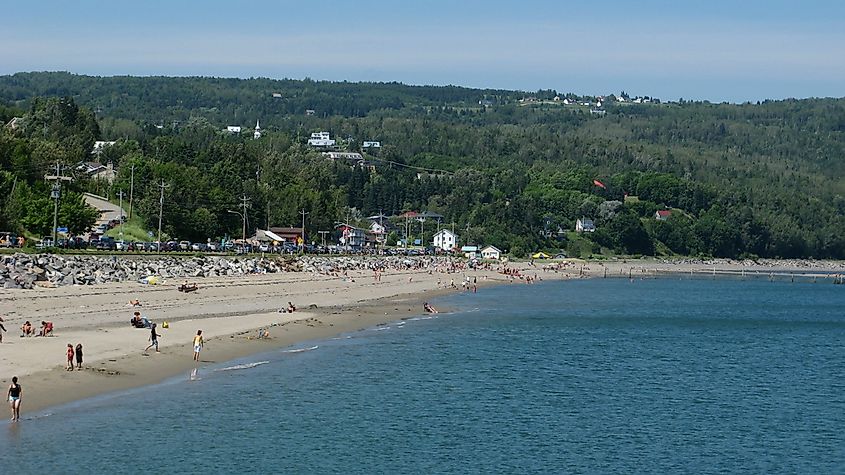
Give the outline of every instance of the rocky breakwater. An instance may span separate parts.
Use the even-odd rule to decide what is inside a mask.
[[[247,258],[214,256],[198,257],[158,257],[154,258],[130,257],[67,256],[47,254],[39,255],[16,254],[3,256],[0,262],[0,283],[4,289],[31,289],[36,286],[47,287],[70,285],[93,285],[113,282],[140,281],[151,277],[168,278],[191,278],[221,276],[234,276],[261,273],[273,273],[283,271],[302,271],[302,265],[295,259],[251,257]]]
[[[1,256],[0,262],[0,285],[6,289],[31,289],[35,287],[51,287],[71,285],[91,285],[130,281],[145,281],[153,276],[162,279],[188,279],[223,276],[234,276],[283,272],[304,272],[320,274],[341,274],[346,271],[359,270],[387,269],[396,270],[428,269],[432,270],[452,268],[454,260],[446,258],[383,256],[279,256],[257,257],[209,256],[154,256],[96,256],[43,254],[42,255],[19,254]]]

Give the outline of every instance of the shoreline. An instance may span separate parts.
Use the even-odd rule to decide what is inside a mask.
[[[298,273],[198,280],[202,289],[195,295],[177,293],[173,285],[145,286],[129,283],[16,291],[0,294],[0,314],[9,316],[4,323],[8,331],[0,348],[0,382],[8,385],[12,375],[18,375],[24,388],[23,415],[80,400],[159,383],[182,374],[187,374],[196,366],[191,358],[190,338],[201,327],[209,343],[201,355],[201,364],[214,364],[288,347],[303,342],[328,338],[423,314],[423,301],[461,291],[444,288],[452,278],[457,284],[464,275],[478,278],[479,288],[511,283],[525,284],[493,270],[471,270],[449,273],[422,269],[386,272],[379,283],[366,271],[354,271],[344,278]],[[829,263],[822,269],[788,266],[747,267],[737,263],[671,263],[655,261],[591,261],[569,260],[562,264],[542,261],[511,263],[510,267],[543,281],[589,278],[667,277],[682,274],[709,277],[713,270],[719,276],[786,274],[797,273],[830,277],[835,272],[843,272],[841,263]],[[139,297],[145,305],[138,309],[158,323],[169,321],[171,328],[164,331],[159,325],[161,353],[143,353],[149,331],[130,328],[126,325],[134,309],[118,304]],[[58,325],[56,338],[14,338],[22,318],[35,322],[55,311],[57,305],[62,305],[62,316],[50,319]],[[85,343],[86,357],[82,371],[63,371],[63,347],[78,341]],[[298,311],[291,314],[271,310],[285,306],[288,300],[297,301]],[[8,353],[23,349],[21,357],[33,359],[25,365]],[[270,339],[253,339],[261,327],[269,329]]]
[[[185,298],[193,299],[196,295],[185,295],[170,289],[144,287],[132,295],[159,299],[158,303],[137,308],[157,323],[161,353],[144,352],[150,330],[129,328],[128,320],[135,308],[119,306],[120,317],[116,320],[109,315],[117,309],[109,301],[127,291],[125,284],[109,284],[93,287],[70,288],[61,295],[37,295],[45,292],[29,290],[14,296],[2,295],[0,305],[14,303],[15,309],[5,323],[8,331],[0,348],[0,383],[8,385],[13,375],[18,376],[24,389],[22,415],[88,398],[159,383],[195,368],[190,341],[197,328],[202,328],[207,343],[201,354],[200,366],[228,361],[291,346],[304,341],[319,340],[423,314],[423,301],[456,292],[437,285],[462,278],[461,272],[449,274],[418,270],[387,272],[378,283],[366,272],[350,273],[349,280],[290,274],[280,274],[253,279],[222,279],[218,282],[199,281],[202,289],[226,289],[225,299],[209,292],[202,300],[186,303]],[[65,307],[65,318],[50,319],[56,324],[57,337],[15,337],[23,314],[39,314],[58,300],[95,303],[78,312],[71,304]],[[73,344],[83,341],[85,356],[82,371],[65,371],[62,356],[67,343]],[[467,275],[477,276],[481,287],[506,280],[491,271],[468,271]],[[288,300],[297,301],[298,311],[289,314],[266,310],[285,306]],[[267,288],[286,287],[285,295],[268,298]],[[256,339],[258,329],[269,329],[270,339]],[[161,328],[162,321],[168,321],[170,328]],[[41,317],[25,317],[31,321]]]

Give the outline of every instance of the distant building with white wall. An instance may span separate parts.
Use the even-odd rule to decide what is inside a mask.
[[[447,229],[442,229],[436,233],[433,238],[433,245],[434,247],[444,251],[452,251],[456,247],[458,240],[458,235]]]

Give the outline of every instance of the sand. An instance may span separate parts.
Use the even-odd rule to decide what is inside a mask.
[[[476,278],[482,288],[492,284],[524,285],[524,280],[510,278],[492,269],[449,274],[423,271],[385,271],[377,283],[368,271],[350,272],[346,278],[300,273],[291,273],[198,279],[199,291],[187,294],[176,291],[178,280],[154,286],[128,283],[27,290],[5,290],[0,292],[0,311],[8,331],[0,348],[0,382],[7,386],[15,374],[24,388],[23,413],[92,396],[150,384],[181,374],[188,375],[193,368],[191,340],[199,328],[207,340],[200,365],[224,361],[386,323],[422,313],[422,301],[457,290],[443,288],[453,279],[458,285],[465,275]],[[542,261],[509,265],[525,275],[543,280],[600,277],[654,277],[669,273],[734,274],[744,273],[820,275],[844,269],[840,263],[809,264],[801,262],[753,264],[728,261],[706,262],[619,261],[592,262],[569,260],[561,264]],[[160,352],[146,351],[150,330],[131,328],[129,322],[135,309],[158,325]],[[18,338],[20,325],[27,319],[37,328],[42,320],[53,321],[55,337]],[[82,371],[64,371],[67,344],[83,343],[85,359]],[[299,308],[295,313],[279,313],[291,301]],[[270,339],[256,339],[257,329],[269,329]],[[141,308],[127,306],[131,299],[141,300]],[[161,328],[165,320],[170,328]]]
[[[442,288],[452,279],[459,283],[464,274],[429,273],[422,271],[385,271],[377,283],[370,272],[360,271],[343,278],[297,273],[285,273],[234,278],[198,279],[199,291],[186,294],[177,291],[178,280],[153,287],[136,283],[109,284],[97,286],[5,291],[0,295],[0,315],[4,315],[7,331],[0,349],[0,382],[8,385],[13,375],[18,376],[25,392],[22,413],[103,393],[154,383],[190,370],[194,367],[191,342],[198,329],[202,330],[207,343],[202,353],[201,364],[225,361],[298,343],[370,327],[421,313],[423,300],[447,291]],[[129,322],[135,310],[158,324],[160,353],[145,350],[151,330],[131,328]],[[27,319],[37,328],[43,319],[54,323],[53,337],[19,337],[20,327]],[[65,371],[67,343],[84,345],[83,371]],[[491,270],[466,273],[484,284],[505,281],[504,277]],[[291,301],[298,307],[295,313],[279,313]],[[270,339],[257,339],[258,328],[270,330]],[[141,300],[141,308],[129,307],[128,302],[134,299]],[[166,320],[170,328],[161,328]]]

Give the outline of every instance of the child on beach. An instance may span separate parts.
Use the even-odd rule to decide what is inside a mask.
[[[3,333],[7,331],[6,330],[2,323],[4,320],[1,316],[0,318],[0,343],[2,343],[3,337]]]
[[[199,354],[202,349],[204,342],[202,335],[202,330],[198,330],[196,335],[193,341],[194,350],[194,354],[193,359],[198,362],[199,360]]]
[[[83,356],[83,348],[81,343],[78,343],[75,349],[75,354],[77,367],[77,371],[82,369],[81,364],[82,366]]]
[[[74,367],[73,361],[75,356],[75,351],[73,345],[70,343],[68,343],[67,348],[67,365],[66,370],[69,371],[73,371]]]
[[[10,403],[12,414],[11,420],[14,421],[20,420],[20,408],[22,393],[22,388],[20,384],[18,384],[18,376],[13,376],[11,385],[8,390],[8,395],[7,399]]]
[[[156,329],[157,324],[152,322],[151,329],[151,334],[148,340],[152,343],[147,347],[145,348],[145,352],[154,346],[155,346],[156,352],[159,352],[159,347],[158,343],[157,338],[162,335],[157,334]]]

